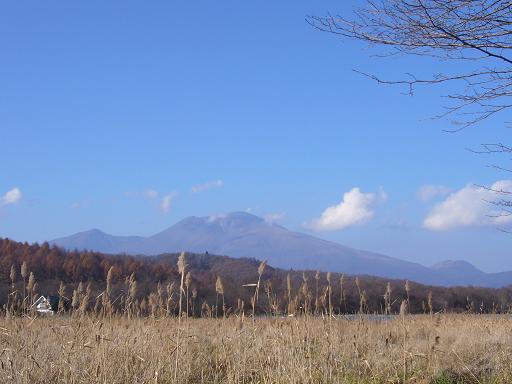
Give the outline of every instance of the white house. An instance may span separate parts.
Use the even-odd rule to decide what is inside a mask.
[[[38,313],[43,314],[53,315],[54,313],[49,299],[44,296],[40,296],[34,303],[32,306]]]

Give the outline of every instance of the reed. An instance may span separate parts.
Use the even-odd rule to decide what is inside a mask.
[[[333,314],[332,301],[332,284],[331,286],[332,280],[332,275],[329,271],[326,275],[326,279],[328,283],[328,288],[327,286],[328,294],[328,313],[330,318],[331,318]]]
[[[216,314],[216,317],[218,317],[218,313],[217,311],[219,294],[222,298],[222,313],[224,318],[226,316],[225,305],[224,288],[222,280],[220,276],[217,276],[216,283],[216,306],[215,310]]]
[[[340,314],[342,311],[346,311],[345,297],[344,282],[345,278],[345,274],[343,272],[340,277],[340,303],[339,301]]]
[[[188,271],[185,278],[186,296],[186,315],[187,319],[189,315],[189,292],[192,281],[191,271]]]
[[[59,287],[58,293],[59,297],[58,308],[58,313],[60,314],[64,313],[65,309],[65,304],[66,288],[65,284],[61,281]]]
[[[31,272],[30,271],[27,287],[28,302],[29,308],[30,308],[34,300],[35,291],[36,285],[36,280],[34,274]]]
[[[429,291],[428,293],[427,300],[427,304],[429,315],[431,315],[432,317],[433,311],[432,293],[432,291]]]
[[[384,307],[385,305],[384,314],[386,315],[390,315],[391,313],[391,300],[392,288],[390,283],[388,282],[386,286],[386,290],[384,296]]]
[[[22,264],[21,269],[21,275],[23,282],[23,292],[22,303],[23,301],[22,307],[22,311],[26,313],[27,307],[26,287],[27,282],[26,280],[29,273],[27,265],[28,264],[24,261]]]
[[[256,307],[259,297],[259,292],[261,280],[261,278],[265,270],[267,262],[266,261],[262,261],[259,266],[258,269],[258,278],[255,289],[254,295],[252,299],[252,314],[253,320],[254,322],[256,311]]]
[[[287,290],[287,304],[288,302],[287,309],[287,314],[290,315],[294,315],[295,313],[292,302],[292,283],[290,273],[288,273],[286,278]]]
[[[177,264],[178,268],[178,271],[181,277],[180,283],[179,302],[179,318],[181,322],[182,312],[182,301],[184,290],[184,285],[185,275],[187,264],[186,266],[185,252],[182,252],[179,257],[178,260]]]
[[[319,285],[320,275],[320,271],[317,270],[315,274],[315,306],[314,313],[317,314],[319,313],[319,305],[320,307],[319,298]]]

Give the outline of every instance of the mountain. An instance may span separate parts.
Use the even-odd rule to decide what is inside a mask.
[[[129,236],[115,236],[107,234],[98,229],[93,229],[86,231],[77,233],[68,237],[61,238],[51,241],[50,244],[54,244],[69,250],[75,249],[80,250],[91,250],[114,254],[115,253],[124,253],[128,249],[145,240],[145,237]]]
[[[512,284],[512,272],[486,274],[465,261],[448,261],[428,267],[415,263],[371,252],[358,250],[302,233],[290,231],[279,225],[245,212],[236,212],[231,214],[205,217],[189,217],[161,232],[149,237],[136,237],[112,236],[97,230],[87,231],[49,242],[66,249],[84,249],[110,253],[119,253],[153,255],[183,251],[202,253],[206,252],[235,257],[253,257],[259,259],[265,259],[274,267],[286,269],[304,269],[319,270],[352,274],[408,279],[422,283],[436,285],[473,285],[496,287]]]
[[[478,269],[468,262],[460,260],[450,260],[438,263],[430,267],[438,275],[432,280],[434,284],[438,281],[442,285],[469,285],[487,287],[500,287],[507,286],[512,284],[512,271],[501,272],[497,273],[486,273]],[[445,283],[450,281],[450,284]]]

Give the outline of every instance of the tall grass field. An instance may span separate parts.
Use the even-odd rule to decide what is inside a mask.
[[[142,318],[81,316],[23,317],[6,317],[0,320],[0,383],[262,383],[512,383],[512,321],[507,315],[403,315],[388,320],[370,319],[363,315],[349,319],[337,316],[310,316],[249,319],[236,316],[218,319]]]

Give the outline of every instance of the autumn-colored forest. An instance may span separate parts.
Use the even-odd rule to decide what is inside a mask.
[[[178,254],[166,254],[153,257],[121,255],[108,255],[95,252],[66,251],[48,244],[32,244],[16,242],[8,239],[0,239],[0,303],[4,309],[12,292],[26,292],[31,273],[31,301],[39,295],[57,295],[59,291],[70,300],[80,284],[82,290],[88,285],[91,292],[90,308],[101,305],[93,299],[104,291],[109,272],[112,303],[120,307],[130,288],[130,280],[137,283],[133,293],[140,309],[150,315],[156,299],[166,301],[166,310],[177,311],[177,299],[179,295],[180,277],[177,266]],[[409,312],[414,313],[439,312],[470,312],[474,313],[507,312],[512,308],[512,287],[497,289],[473,287],[431,287],[401,280],[389,280],[366,276],[348,276],[315,271],[287,271],[266,266],[261,277],[261,286],[255,311],[261,314],[314,313],[328,313],[330,295],[332,313],[399,313],[402,302],[407,301]],[[253,259],[241,259],[205,254],[192,254],[186,253],[186,282],[188,310],[190,316],[231,314],[241,310],[250,311],[260,261]],[[222,310],[221,295],[226,304]],[[22,266],[25,262],[25,270],[22,274]]]

